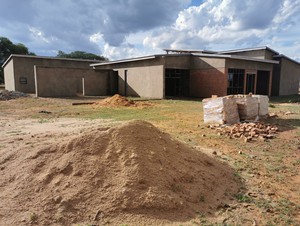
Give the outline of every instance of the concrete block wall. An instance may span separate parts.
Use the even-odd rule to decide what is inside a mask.
[[[76,68],[83,68],[90,69],[90,64],[95,61],[90,61],[74,59],[51,58],[45,57],[25,56],[19,55],[12,55],[12,57],[4,68],[5,79],[5,83],[6,89],[10,90],[14,90],[26,93],[36,93],[35,87],[34,66],[35,65],[49,67],[53,67]],[[28,82],[25,84],[20,83],[20,78],[25,78]]]
[[[36,96],[43,97],[68,97],[75,96],[79,94],[89,95],[93,96],[100,95],[107,95],[107,86],[108,72],[95,71],[92,69],[68,68],[50,67],[38,66],[34,66],[35,71],[34,72],[35,78]]]

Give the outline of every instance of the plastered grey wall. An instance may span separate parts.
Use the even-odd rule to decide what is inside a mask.
[[[241,60],[233,59],[227,59],[226,62],[226,68],[233,68],[249,70],[257,70],[272,71],[273,67],[273,64],[269,63],[260,62],[252,61]]]
[[[240,51],[236,52],[232,52],[228,53],[225,54],[231,55],[235,55],[251,57],[256,58],[263,59],[267,59],[272,60],[273,58],[274,53],[271,51],[263,49],[259,49],[261,50],[253,50],[238,52]]]
[[[125,68],[121,68],[117,70],[119,75],[119,92],[121,95],[125,95],[125,70],[127,70],[127,87],[126,85],[127,92],[127,96],[136,96],[150,98],[164,98],[164,65],[156,65],[158,66],[135,67]]]
[[[91,69],[65,68],[37,66],[36,66],[35,67],[35,77],[36,95],[40,97],[66,97],[75,96],[79,94],[90,95],[107,95],[107,84],[108,74],[107,72],[95,71]],[[77,85],[81,83],[81,86]]]
[[[281,63],[280,82],[279,95],[289,95],[298,94],[299,90],[300,67],[300,65],[293,62],[285,58],[281,58]]]
[[[15,91],[15,85],[14,72],[13,61],[10,61],[4,68],[4,72],[5,88],[6,90]]]
[[[164,62],[165,68],[180,69],[189,69],[191,66],[191,62],[193,58],[192,56],[182,56],[178,55],[180,56],[168,56],[162,57],[162,59]]]
[[[10,61],[5,67],[6,68],[13,61],[13,72],[15,83],[15,90],[20,91],[26,93],[35,93],[34,67],[34,65],[42,66],[55,67],[78,68],[90,68],[89,64],[93,61],[83,61],[59,59],[39,58],[31,57],[13,56]],[[21,77],[26,78],[27,80],[27,84],[22,84],[19,82]],[[5,75],[10,81],[12,74],[9,73],[8,75]]]

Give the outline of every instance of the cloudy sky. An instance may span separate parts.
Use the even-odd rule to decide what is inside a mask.
[[[56,56],[58,49],[67,52],[79,50],[105,56],[112,60],[161,53],[163,48],[192,49],[223,50],[261,46],[268,46],[300,62],[300,0],[0,0],[0,35],[8,38],[15,43],[22,43],[38,55],[47,56]]]

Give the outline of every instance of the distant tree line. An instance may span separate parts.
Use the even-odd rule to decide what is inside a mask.
[[[60,50],[59,49],[57,56],[57,57],[64,58],[69,58],[84,59],[93,60],[108,61],[108,58],[104,57],[105,56],[97,55],[92,53],[88,53],[83,51],[74,51],[70,53],[66,53]]]
[[[11,54],[16,54],[31,55],[35,55],[34,53],[29,51],[27,47],[23,44],[21,43],[17,43],[15,44],[5,37],[0,37],[0,78],[0,83],[3,83],[4,81],[4,75],[2,65]]]
[[[5,37],[0,37],[0,84],[5,82],[4,81],[4,74],[2,66],[4,62],[8,59],[11,54],[35,55],[37,55],[34,53],[29,51],[29,50],[25,45],[21,43],[17,43],[15,44]],[[56,57],[63,58],[69,58],[84,59],[93,60],[108,61],[109,59],[103,56],[90,53],[82,51],[74,51],[70,53],[66,53],[60,50],[59,50]]]

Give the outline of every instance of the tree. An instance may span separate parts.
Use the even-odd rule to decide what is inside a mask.
[[[34,53],[30,52],[29,51],[27,47],[24,44],[20,43],[15,44],[5,37],[0,37],[0,78],[0,83],[3,83],[4,81],[4,77],[3,68],[1,67],[3,64],[11,54],[18,54],[31,55],[35,55]]]
[[[71,58],[80,59],[97,60],[108,61],[108,58],[107,58],[103,56],[97,55],[92,53],[88,53],[83,51],[74,51],[70,53],[66,53],[60,50],[59,49],[57,56],[57,57],[64,58]]]

